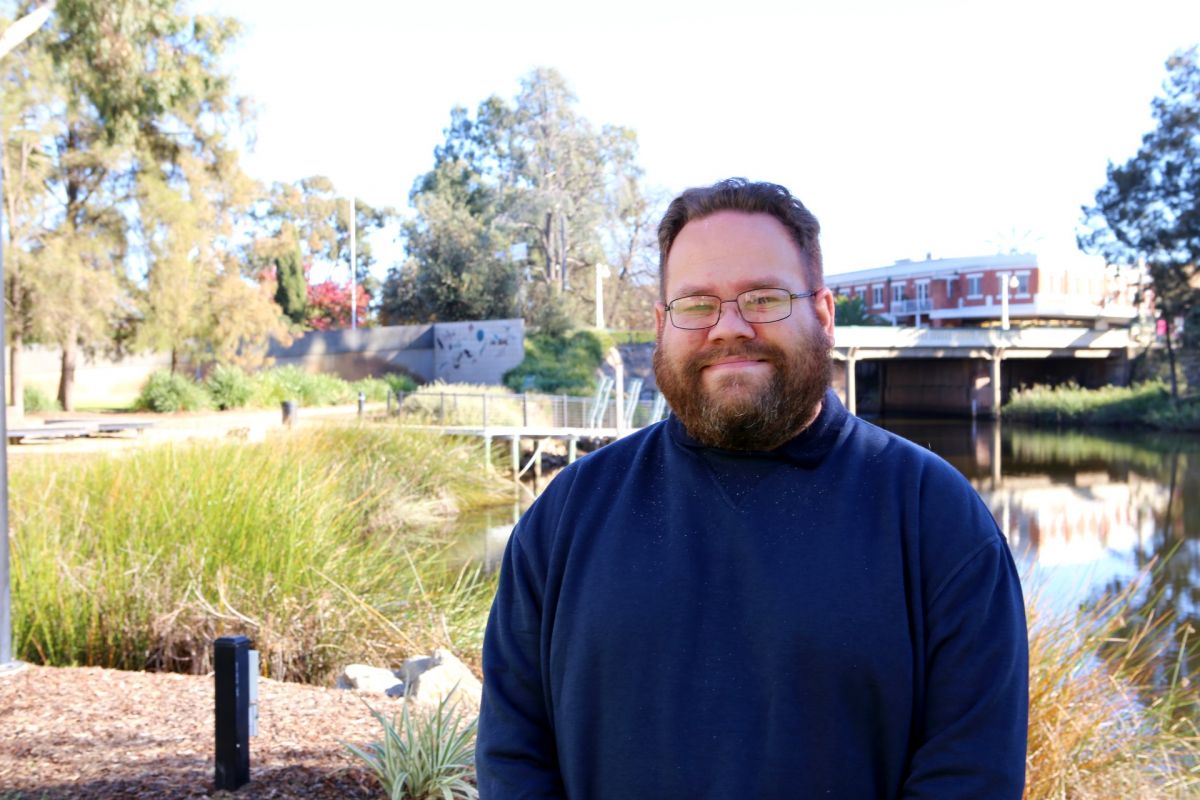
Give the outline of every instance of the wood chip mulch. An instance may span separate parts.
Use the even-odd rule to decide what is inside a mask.
[[[60,798],[190,798],[273,799],[378,798],[384,795],[376,782],[347,752],[340,741],[363,745],[380,737],[381,730],[364,701],[388,717],[398,714],[403,700],[263,679],[260,683],[258,735],[250,740],[250,782],[234,793],[214,792],[214,677],[130,672],[93,668],[58,668],[27,666],[0,675],[0,800],[56,800]]]

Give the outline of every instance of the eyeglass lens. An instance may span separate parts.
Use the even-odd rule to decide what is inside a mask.
[[[739,311],[746,322],[755,323],[764,323],[778,321],[791,315],[791,296],[788,290],[767,288],[750,290],[739,294],[736,299]],[[694,295],[674,300],[670,305],[671,320],[678,328],[695,329],[711,327],[718,323],[724,301],[718,297],[706,295]]]

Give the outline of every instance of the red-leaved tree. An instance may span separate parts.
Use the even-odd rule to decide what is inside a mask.
[[[307,324],[311,329],[323,331],[347,328],[351,327],[351,298],[349,285],[329,280],[315,284],[309,284],[307,298]],[[355,301],[358,325],[365,326],[367,311],[370,296],[360,284],[355,286]]]

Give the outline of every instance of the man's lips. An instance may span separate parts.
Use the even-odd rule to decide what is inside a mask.
[[[735,357],[733,358],[724,358],[709,363],[705,365],[704,369],[733,369],[742,368],[769,363],[764,359],[759,359],[751,357]]]

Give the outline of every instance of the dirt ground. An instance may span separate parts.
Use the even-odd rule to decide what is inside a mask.
[[[0,675],[0,798],[11,800],[56,800],[60,798],[277,798],[366,798],[383,796],[375,780],[346,752],[343,741],[361,746],[378,738],[381,727],[372,717],[367,704],[389,717],[399,713],[402,699],[262,679],[258,735],[250,740],[251,781],[233,794],[213,790],[215,763],[214,680],[211,676],[126,672],[96,668],[57,668],[26,666]]]
[[[214,792],[215,736],[213,677],[119,671],[96,668],[53,668],[27,665],[0,673],[0,800],[57,800],[61,798],[150,799],[218,797],[281,800],[383,797],[375,779],[350,756],[341,742],[364,745],[378,738],[381,730],[367,704],[389,717],[399,713],[401,701],[381,696],[262,679],[258,735],[250,741],[251,781],[235,793]],[[18,469],[25,454],[128,453],[144,446],[197,439],[232,438],[256,442],[284,425],[279,411],[245,411],[170,415],[59,413],[8,420],[8,428],[35,427],[55,418],[153,422],[144,432],[8,444],[9,470]],[[354,418],[356,406],[301,410],[296,425],[320,424],[321,420]]]

